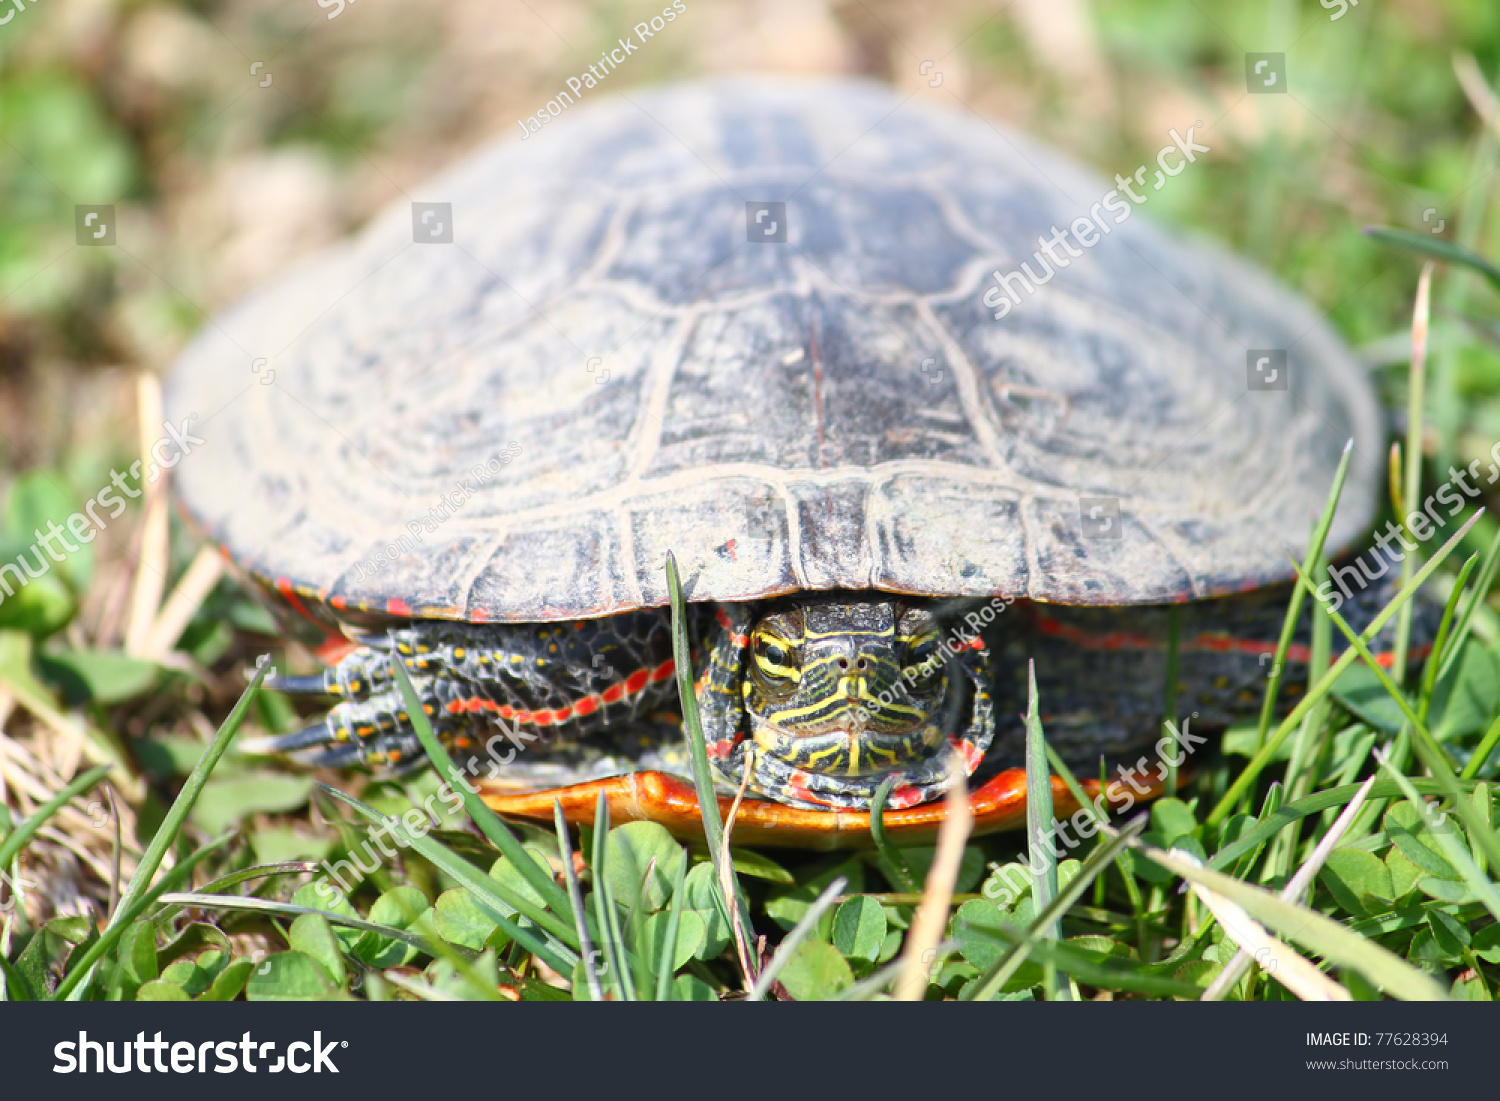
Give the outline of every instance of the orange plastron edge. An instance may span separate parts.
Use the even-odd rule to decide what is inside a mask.
[[[660,771],[643,771],[557,789],[519,794],[478,784],[483,801],[500,815],[551,826],[554,800],[560,803],[566,820],[573,825],[592,825],[599,793],[604,792],[611,823],[644,820],[659,822],[680,840],[692,841],[704,838],[701,811],[693,785]],[[783,847],[824,850],[872,847],[869,812],[849,810],[808,810],[749,798],[741,803],[732,831],[733,844],[750,847]],[[976,835],[1022,828],[1026,817],[1026,777],[1024,769],[1005,770],[969,794]],[[882,818],[889,840],[901,846],[932,841],[945,814],[942,800],[903,809],[887,809]],[[1120,812],[1164,793],[1161,781],[1141,781],[1145,794],[1118,781],[1109,783],[1108,808]],[[1054,817],[1065,819],[1081,809],[1061,779],[1052,777]],[[1100,781],[1084,780],[1080,784],[1091,800],[1098,800]],[[720,795],[721,818],[727,816],[733,799]]]

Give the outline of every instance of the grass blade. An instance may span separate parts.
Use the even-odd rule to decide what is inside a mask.
[[[1237,948],[1236,956],[1243,954],[1252,956],[1286,988],[1304,1001],[1353,1001],[1350,993],[1323,973],[1309,960],[1269,933],[1240,906],[1200,884],[1191,884],[1192,893],[1202,902]],[[1192,864],[1202,866],[1195,856],[1173,849],[1173,854]]]
[[[269,655],[262,655],[258,660],[254,676],[208,747],[197,762],[148,847],[120,901],[120,913],[132,907],[147,889],[169,848],[174,843],[207,779],[239,729],[263,679],[270,670]],[[120,921],[118,912],[111,924]]]
[[[1270,740],[1245,766],[1206,819],[1206,824],[1215,826],[1228,816],[1262,771],[1272,760],[1286,738],[1312,707],[1327,694],[1338,677],[1360,655],[1353,647],[1346,649],[1283,720]],[[1375,617],[1360,638],[1367,640],[1375,637],[1396,612],[1442,563],[1484,513],[1479,509],[1438,551]]]
[[[1468,887],[1498,921],[1500,921],[1500,892],[1478,866],[1469,850],[1449,826],[1446,815],[1435,817],[1431,806],[1419,795],[1407,777],[1394,767],[1384,754],[1377,750],[1375,754],[1377,761],[1399,787],[1441,848],[1446,859],[1457,870]]]
[[[95,967],[100,959],[113,948],[133,922],[163,894],[174,889],[190,878],[193,869],[206,858],[226,846],[236,835],[230,832],[212,841],[181,861],[166,873],[153,885],[147,887],[127,906],[122,903],[110,925],[69,971],[54,991],[53,1000],[81,1000],[89,989]]]
[[[1362,785],[1348,784],[1315,793],[1293,803],[1288,803],[1263,813],[1260,822],[1233,842],[1219,850],[1204,866],[1218,872],[1230,868],[1238,860],[1266,843],[1294,821],[1348,804],[1359,792]],[[1369,801],[1402,796],[1402,789],[1390,780],[1375,783],[1369,794]],[[1437,780],[1425,778],[1410,781],[1421,794],[1446,794]]]
[[[72,799],[92,789],[111,771],[113,765],[105,764],[91,769],[72,780],[52,798],[37,808],[35,812],[22,821],[0,844],[0,869],[7,868],[38,829]]]
[[[1457,605],[1462,595],[1469,576],[1480,557],[1475,553],[1465,562],[1456,578],[1445,608],[1419,683],[1418,702],[1418,714],[1422,722],[1426,722],[1443,654],[1454,619]]]
[[[1497,716],[1461,773],[1461,779],[1473,779],[1477,774],[1496,746],[1500,741],[1500,716]]]
[[[1166,681],[1163,704],[1163,727],[1175,729],[1177,714],[1177,695],[1179,654],[1180,610],[1179,605],[1173,604],[1168,609],[1168,635],[1166,659]],[[1167,762],[1167,774],[1165,780],[1165,796],[1176,797],[1178,785],[1178,755],[1174,754],[1172,760]]]
[[[871,840],[876,849],[889,865],[901,891],[916,893],[919,888],[912,870],[903,853],[891,843],[885,832],[883,816],[888,797],[900,779],[900,774],[893,773],[877,789],[872,799],[870,813]]]
[[[144,910],[144,900],[150,892],[151,882],[167,853],[176,840],[207,779],[239,729],[263,679],[270,670],[269,655],[262,655],[257,661],[255,674],[191,772],[144,853],[106,928],[106,932],[125,925]],[[86,990],[92,978],[92,961],[87,975],[71,972],[58,987],[61,991]]]
[[[1497,532],[1489,547],[1469,599],[1448,642],[1437,679],[1440,680],[1448,674],[1457,661],[1472,628],[1474,615],[1478,608],[1486,600],[1495,580],[1496,572],[1500,567],[1500,531]]]
[[[723,826],[692,679],[691,651],[687,631],[685,603],[674,555],[668,552],[666,564],[667,579],[672,611],[672,635],[675,672],[682,712],[683,730],[689,749],[694,781],[711,861],[716,870],[723,866]],[[726,898],[715,880],[724,919],[732,925],[731,907],[738,907],[740,926],[747,941],[754,944],[756,940],[746,898],[731,865],[729,875],[734,892],[734,899]],[[746,974],[743,978],[753,991],[755,976]]]
[[[1275,652],[1258,722],[1254,745],[1257,752],[1262,748],[1274,714],[1280,691],[1287,654],[1295,634],[1309,589],[1299,578],[1290,598]],[[1345,445],[1324,508],[1313,531],[1306,557],[1310,561],[1319,561],[1340,500],[1352,453],[1353,439],[1349,438]]]
[[[569,902],[579,940],[580,954],[584,967],[586,981],[591,1000],[596,1002],[603,1001],[604,997],[595,965],[595,951],[589,933],[587,917],[579,884],[573,862],[573,852],[564,815],[559,801],[554,798],[554,823],[558,838],[560,857],[563,867]]]
[[[625,961],[625,948],[620,933],[617,910],[608,877],[608,835],[610,828],[609,806],[603,791],[598,795],[593,830],[593,851],[591,863],[594,885],[593,897],[596,921],[600,933],[608,974],[623,1000],[636,1001],[630,970]]]
[[[1477,253],[1446,239],[1383,226],[1365,226],[1361,232],[1371,239],[1403,249],[1467,267],[1479,273],[1490,282],[1493,287],[1500,290],[1500,268]]]
[[[1375,782],[1373,774],[1361,785],[1359,790],[1317,845],[1311,855],[1291,878],[1281,892],[1281,897],[1289,902],[1300,903],[1330,854],[1353,823]],[[1250,965],[1252,954],[1242,946],[1203,994],[1202,1001],[1219,1001],[1238,982]]]
[[[1469,800],[1465,798],[1444,749],[1435,741],[1398,686],[1373,657],[1362,638],[1354,633],[1345,620],[1329,606],[1325,606],[1326,613],[1351,642],[1351,650],[1357,650],[1387,692],[1403,711],[1410,726],[1412,747],[1428,770],[1454,804],[1455,810],[1483,849],[1491,866],[1500,867],[1500,839]]]
[[[410,847],[469,891],[489,919],[499,925],[509,936],[561,974],[569,975],[577,958],[571,947],[554,939],[550,926],[563,925],[556,917],[508,889],[438,843],[424,836],[418,837],[399,819],[389,818],[351,796],[327,785],[318,784],[329,795],[351,807],[368,820],[383,826],[399,846]],[[505,915],[502,906],[512,908],[538,924],[543,935],[523,927]],[[545,922],[538,920],[536,915],[544,916]]]
[[[1434,265],[1429,261],[1422,268],[1416,293],[1411,327],[1412,345],[1408,381],[1404,484],[1401,498],[1395,509],[1401,529],[1410,534],[1408,503],[1414,509],[1420,495],[1427,351],[1430,322],[1431,279]],[[1397,683],[1405,684],[1414,603],[1407,603],[1398,612],[1393,652],[1393,669]],[[1415,555],[1408,555],[1401,561],[1400,580],[1404,584],[1411,578],[1416,562]]]
[[[970,988],[969,1000],[990,1001],[1029,956],[1032,947],[1044,938],[1043,930],[1057,925],[1063,915],[1082,895],[1092,881],[1148,824],[1149,816],[1143,813],[1133,819],[1096,848],[1084,862],[1078,874],[1045,908],[1038,911],[1031,925],[1006,954],[996,961]]]
[[[1028,664],[1028,705],[1025,717],[1027,798],[1026,819],[1028,846],[1028,863],[1033,875],[1033,896],[1037,910],[1042,913],[1058,894],[1057,855],[1048,839],[1053,832],[1054,810],[1050,769],[1047,761],[1046,744],[1039,717],[1039,702],[1035,674],[1035,663],[1033,659]],[[1070,1000],[1066,977],[1059,977],[1052,964],[1044,964],[1044,991],[1048,1000]],[[1041,935],[1047,940],[1061,940],[1060,914],[1057,920],[1043,926]]]
[[[1250,885],[1172,853],[1134,842],[1133,847],[1147,858],[1192,884],[1201,884],[1214,893],[1237,904],[1259,923],[1307,947],[1335,965],[1351,968],[1391,996],[1407,1000],[1447,1000],[1447,993],[1435,980],[1385,948],[1312,909],[1285,901],[1268,891]]]
[[[202,909],[235,910],[282,914],[295,917],[306,914],[320,915],[331,923],[374,933],[387,938],[397,940],[430,954],[433,950],[424,938],[409,931],[332,912],[254,896],[224,895],[205,892],[167,892],[159,896],[158,902],[178,907],[190,906]]]
[[[293,861],[278,864],[260,865],[238,871],[211,881],[200,888],[199,893],[208,894],[221,894],[228,888],[253,879],[283,875],[311,873],[319,870],[320,864],[310,861]],[[167,905],[152,916],[158,926],[162,926],[180,911],[181,906]],[[235,896],[240,897],[257,897],[253,896]]]
[[[1198,999],[1202,990],[1198,985],[1146,970],[1138,962],[1115,957],[1101,960],[1098,955],[1066,942],[1038,939],[1028,943],[1025,957],[1068,974],[1076,981],[1100,988],[1163,997]],[[976,929],[977,935],[1002,939],[1013,947],[1025,941],[1026,932],[1012,927]]]
[[[685,895],[684,885],[689,861],[684,853],[684,858],[678,865],[674,881],[671,907],[666,930],[665,947],[657,964],[655,995],[656,1002],[670,1000],[676,950]]]
[[[431,763],[446,784],[461,795],[465,809],[484,835],[511,863],[532,888],[536,890],[551,909],[560,914],[569,912],[569,899],[553,878],[544,873],[526,853],[518,840],[465,779],[464,773],[456,767],[436,736],[403,663],[393,656],[390,665],[406,706],[411,723]],[[579,947],[575,937],[573,947]]]

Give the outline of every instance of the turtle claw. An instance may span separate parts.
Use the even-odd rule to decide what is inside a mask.
[[[335,670],[331,668],[316,674],[304,676],[291,676],[278,672],[273,673],[263,681],[265,687],[288,694],[297,695],[337,695],[339,690],[336,683],[331,684],[329,674]]]
[[[322,721],[292,733],[274,736],[243,739],[240,744],[241,751],[258,755],[272,755],[285,754],[324,745],[336,744],[334,731],[326,721]]]

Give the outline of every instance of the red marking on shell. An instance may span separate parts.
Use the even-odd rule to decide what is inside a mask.
[[[398,598],[391,598],[386,601],[386,610],[390,615],[407,616],[412,616],[411,608],[402,600]]]
[[[342,611],[346,609],[346,599],[341,595],[337,595],[330,598],[329,602],[330,606],[337,610]]]
[[[1064,639],[1087,649],[1111,651],[1129,649],[1165,649],[1165,643],[1140,634],[1128,632],[1113,632],[1101,635],[1090,635],[1075,626],[1063,623],[1039,611],[1033,611],[1033,622],[1046,634]],[[1206,633],[1180,642],[1179,649],[1185,651],[1230,652],[1256,654],[1275,654],[1276,643],[1236,638],[1227,635]],[[1294,644],[1288,647],[1287,660],[1304,663],[1310,660],[1310,650],[1306,645]]]
[[[601,701],[599,696],[595,695],[584,698],[574,705],[574,711],[580,718],[591,714],[598,710]]]
[[[985,650],[985,644],[982,638],[977,637],[967,642],[960,643],[954,647],[954,651],[962,651],[966,650],[981,651]]]
[[[659,683],[673,676],[675,672],[675,663],[673,659],[668,659],[651,671],[650,680],[651,683]]]
[[[640,669],[628,676],[624,683],[624,688],[627,693],[632,695],[641,691],[651,679],[651,671]]]
[[[467,618],[472,622],[478,623],[487,622],[490,617],[488,612],[482,608],[475,608],[469,612]]]
[[[284,576],[275,580],[274,584],[277,591],[294,609],[298,614],[315,623],[320,622],[309,613],[298,597],[290,580]]]
[[[708,756],[718,759],[727,758],[733,749],[735,742],[731,739],[721,739],[708,744],[706,748]]]
[[[602,698],[605,703],[614,703],[621,699],[625,693],[625,687],[621,684],[617,684],[609,687],[601,694]]]
[[[1062,623],[1038,611],[1033,611],[1034,622],[1044,633],[1062,638],[1088,649],[1118,650],[1123,649],[1161,649],[1166,645],[1143,635],[1121,632],[1092,636],[1073,626]],[[1233,652],[1257,655],[1275,655],[1277,643],[1258,640],[1238,639],[1228,635],[1205,633],[1179,643],[1182,651]],[[1311,660],[1311,648],[1302,644],[1290,644],[1286,652],[1286,661],[1303,664]],[[1389,669],[1394,660],[1394,652],[1384,651],[1375,655],[1378,664]],[[1424,659],[1431,646],[1413,648],[1410,656],[1414,660]]]

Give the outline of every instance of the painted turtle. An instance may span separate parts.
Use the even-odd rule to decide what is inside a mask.
[[[339,640],[326,672],[274,682],[339,698],[321,723],[260,745],[322,766],[402,767],[422,757],[387,663],[404,661],[443,740],[484,773],[488,801],[503,813],[549,821],[556,796],[574,821],[589,821],[601,789],[618,819],[651,817],[682,833],[700,829],[677,718],[664,558],[675,553],[692,610],[696,685],[714,764],[726,795],[748,783],[739,840],[834,846],[867,833],[871,793],[894,772],[888,827],[917,835],[936,826],[950,746],[971,775],[979,830],[1010,826],[1024,810],[1020,760],[1027,660],[1035,657],[1049,740],[1093,775],[1100,753],[1127,762],[1159,736],[1168,606],[1180,603],[1181,697],[1202,729],[1255,707],[1287,596],[1284,545],[1303,546],[1348,439],[1357,445],[1330,548],[1345,546],[1371,522],[1383,428],[1371,383],[1307,304],[1219,250],[1179,241],[1132,214],[1154,191],[1144,173],[1109,185],[993,123],[864,82],[739,79],[689,83],[593,104],[560,104],[555,126],[489,147],[208,325],[170,374],[167,410],[206,439],[175,482],[189,516],[277,601]]]

